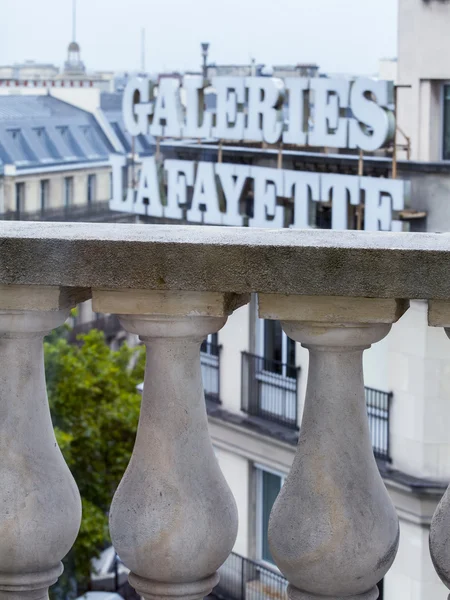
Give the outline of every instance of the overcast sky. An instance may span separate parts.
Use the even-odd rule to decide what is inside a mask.
[[[141,27],[146,27],[146,53],[147,69],[153,72],[169,69],[196,69],[200,62],[199,42],[211,42],[210,61],[220,63],[247,63],[251,57],[268,65],[315,61],[323,71],[369,74],[376,73],[379,58],[397,56],[397,0],[78,0],[77,37],[82,49],[82,58],[89,69],[135,70],[140,66]],[[62,64],[65,58],[67,46],[72,36],[72,0],[0,0],[1,11],[0,28],[0,64],[8,64],[28,59]]]

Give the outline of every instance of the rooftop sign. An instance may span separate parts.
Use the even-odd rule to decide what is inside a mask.
[[[150,134],[157,138],[210,139],[320,147],[346,148],[374,151],[389,142],[394,128],[394,116],[388,107],[390,91],[388,82],[359,78],[352,82],[346,79],[304,78],[288,78],[284,80],[262,77],[218,77],[211,79],[215,102],[207,102],[215,107],[206,110],[202,76],[186,76],[182,84],[175,78],[161,78],[157,95],[148,79],[135,78],[129,81],[124,94],[123,111],[126,129],[133,136]],[[394,212],[404,209],[408,183],[398,180],[329,173],[309,172],[269,167],[265,158],[261,164],[247,165],[218,162],[179,160],[158,160],[153,156],[141,157],[138,167],[133,166],[131,180],[139,172],[139,181],[123,195],[125,156],[117,155],[112,158],[113,174],[113,197],[110,203],[111,210],[169,219],[216,225],[307,228],[314,225],[315,209],[319,203],[331,204],[331,227],[336,230],[347,230],[352,222],[352,207],[364,206],[364,229],[369,230],[401,230],[402,224],[393,218]]]
[[[293,77],[282,80],[268,77],[212,77],[212,88],[216,97],[216,107],[205,111],[203,81],[202,76],[185,76],[182,85],[177,78],[161,78],[156,97],[150,79],[133,77],[127,84],[124,95],[123,114],[126,127],[130,135],[149,134],[157,138],[173,138],[216,139],[220,140],[293,144],[301,146],[359,149],[369,152],[377,150],[390,141],[394,128],[394,116],[389,109],[390,83],[366,78],[353,80],[330,78],[307,78]]]

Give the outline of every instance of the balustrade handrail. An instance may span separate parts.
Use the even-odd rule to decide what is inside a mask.
[[[450,234],[344,232],[313,230],[263,230],[244,228],[88,223],[62,223],[8,222],[0,222],[0,240],[2,247],[0,266],[0,284],[20,284],[112,289],[141,289],[246,293],[253,292],[337,297],[443,299],[450,297],[450,279],[447,275],[450,258]]]
[[[2,558],[0,592],[22,600],[45,597],[61,572],[60,561],[71,549],[81,524],[81,502],[77,488],[55,440],[45,389],[43,336],[63,323],[76,304],[92,297],[94,312],[118,315],[126,332],[139,336],[148,349],[139,426],[131,462],[117,490],[109,512],[111,540],[130,572],[130,583],[146,600],[199,598],[208,596],[219,581],[218,573],[236,543],[239,517],[232,493],[214,457],[202,392],[200,342],[218,332],[235,309],[249,302],[250,292],[257,292],[259,318],[279,320],[287,336],[305,347],[310,355],[302,430],[293,465],[271,512],[267,533],[271,556],[289,582],[290,598],[377,598],[376,586],[392,565],[399,543],[399,519],[371,451],[362,384],[363,351],[382,340],[408,307],[408,299],[430,299],[430,324],[450,327],[450,234],[409,234],[107,224],[0,222],[0,373],[2,399],[7,417],[0,422],[1,435],[8,441],[0,453],[4,484],[0,489],[1,519],[0,554]],[[430,529],[433,562],[449,588],[450,492],[446,494]],[[171,548],[167,553],[161,535]]]

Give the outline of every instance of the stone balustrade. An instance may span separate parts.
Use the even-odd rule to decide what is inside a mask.
[[[111,537],[122,560],[131,571],[130,582],[144,598],[199,599],[209,594],[218,581],[217,571],[232,550],[237,530],[236,506],[215,458],[208,431],[200,368],[200,345],[207,335],[222,329],[233,310],[249,301],[249,293],[258,293],[260,317],[280,320],[286,333],[310,351],[310,361],[304,418],[293,467],[272,511],[268,534],[271,551],[279,568],[289,581],[290,600],[376,600],[378,593],[376,586],[393,564],[399,541],[398,519],[373,458],[365,408],[362,352],[382,339],[407,309],[409,299],[430,299],[430,325],[450,328],[450,235],[372,233],[90,224],[0,223],[0,600],[39,600],[61,573],[61,561],[75,540],[80,521],[80,500],[75,484],[56,445],[46,397],[42,348],[42,336],[64,321],[71,307],[92,296],[94,311],[118,315],[125,329],[140,336],[147,348],[147,364],[140,419],[134,453],[110,508]],[[450,496],[444,496],[431,529],[431,554],[441,579],[450,587]]]

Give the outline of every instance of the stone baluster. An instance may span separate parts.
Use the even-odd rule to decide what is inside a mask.
[[[36,600],[48,597],[48,588],[56,582],[63,569],[61,559],[68,553],[76,538],[81,520],[81,502],[77,487],[57,445],[52,425],[46,391],[43,351],[43,337],[66,320],[69,314],[69,307],[74,305],[72,295],[56,288],[17,286],[0,286],[0,568],[0,600]]]
[[[440,502],[433,517],[430,529],[430,551],[432,560],[437,573],[444,584],[450,589],[450,487],[449,487]],[[436,327],[444,327],[447,336],[450,338],[450,301],[429,301],[429,325]]]
[[[390,568],[397,551],[399,540],[399,526],[396,512],[381,478],[373,455],[366,410],[362,365],[363,351],[384,338],[406,307],[408,303],[392,300],[308,297],[266,295],[259,298],[260,317],[280,319],[285,332],[309,350],[309,369],[304,413],[296,456],[291,471],[273,508],[269,524],[269,544],[274,560],[289,582],[288,593],[290,600],[375,600],[378,596],[377,584]]]
[[[131,460],[111,506],[110,526],[113,543],[122,561],[131,571],[129,582],[146,600],[168,597],[189,600],[199,599],[209,594],[219,580],[217,571],[231,553],[237,533],[237,511],[234,499],[219,468],[209,436],[200,364],[200,345],[206,337],[222,328],[233,309],[249,298],[212,293],[115,292],[93,290],[94,310],[119,314],[121,322],[127,331],[138,335],[147,347],[147,358],[140,418],[135,446]]]

